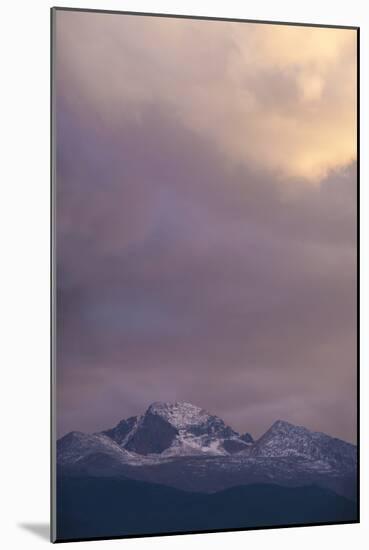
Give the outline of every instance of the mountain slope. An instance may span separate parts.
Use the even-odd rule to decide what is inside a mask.
[[[356,497],[356,447],[333,437],[282,421],[275,422],[267,432],[255,442],[247,432],[241,436],[218,417],[188,403],[157,403],[152,404],[143,415],[123,420],[113,428],[100,433],[89,435],[78,432],[71,432],[58,441],[58,472],[73,472],[82,475],[126,477],[132,479],[162,484],[188,491],[214,492],[238,485],[256,483],[270,483],[295,487],[312,484],[331,489],[352,499]]]
[[[120,421],[114,428],[100,432],[104,435],[108,436],[121,446],[124,446],[127,438],[138,421],[138,417],[134,416],[129,418],[125,420]]]
[[[258,457],[290,457],[294,456],[315,461],[323,461],[332,464],[338,464],[342,467],[352,468],[356,466],[356,447],[344,441],[329,436],[320,432],[313,432],[303,427],[294,425],[280,420],[275,422],[272,426],[253,446],[249,456]]]
[[[125,421],[120,422],[116,427],[102,433],[110,436],[120,445],[128,450],[142,455],[159,454],[163,456],[207,455],[224,455],[248,449],[252,441],[251,435],[247,434],[243,438],[219,418],[196,406],[185,402],[168,403],[164,402],[154,402],[141,417],[133,417]]]
[[[128,451],[121,447],[110,438],[103,434],[86,434],[74,431],[69,433],[57,441],[57,460],[59,464],[74,464],[83,458],[90,454],[99,452],[123,462],[130,460],[132,456]]]

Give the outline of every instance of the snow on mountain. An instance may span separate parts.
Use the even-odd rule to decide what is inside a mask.
[[[249,443],[241,439],[238,433],[228,426],[218,417],[210,414],[201,408],[186,402],[154,402],[147,410],[143,416],[130,419],[130,426],[127,421],[119,423],[117,427],[104,433],[113,437],[115,441],[128,450],[146,456],[159,453],[162,457],[197,455],[226,455],[246,449]]]
[[[69,433],[57,441],[57,461],[61,464],[71,464],[75,463],[89,455],[97,453],[102,453],[110,456],[116,458],[121,461],[129,461],[132,456],[128,451],[122,448],[109,437],[102,434],[87,434],[75,431]]]
[[[204,409],[187,402],[177,402],[173,403],[165,402],[155,402],[147,408],[147,413],[157,415],[161,417],[167,421],[178,430],[187,428],[193,426],[198,426],[207,422],[210,416]]]
[[[322,476],[326,471],[337,477],[342,474],[353,476],[356,471],[356,447],[336,438],[279,420],[261,437],[255,442],[249,433],[241,435],[225,424],[223,420],[194,405],[184,402],[154,402],[142,416],[131,417],[118,423],[114,428],[90,435],[72,431],[57,442],[57,459],[59,464],[87,466],[93,471],[112,471],[112,468],[123,469],[139,467],[154,467],[157,476],[159,466],[164,468],[166,472],[174,470],[178,477],[178,467],[174,464],[180,459],[189,463],[192,472],[206,468],[208,473],[211,463],[216,471],[230,472],[235,470],[239,476],[269,478],[284,479],[297,474],[302,480],[303,475],[311,476],[314,472]],[[284,461],[288,461],[288,467],[284,467]],[[207,460],[198,461],[200,456]]]
[[[104,435],[108,436],[121,446],[124,446],[129,435],[131,434],[132,430],[137,423],[140,417],[135,416],[129,418],[125,420],[120,421],[114,428],[100,432]]]
[[[296,426],[285,421],[278,420],[271,427],[253,446],[251,450],[251,456],[258,457],[299,457],[315,461],[320,461],[332,464],[339,463],[350,468],[356,465],[356,447],[344,441],[332,437],[320,432],[313,432],[301,426]]]

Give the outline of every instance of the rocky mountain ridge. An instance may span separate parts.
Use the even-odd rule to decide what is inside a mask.
[[[85,434],[81,432],[71,432],[58,440],[58,462],[67,462],[90,452],[104,452],[128,460],[134,460],[136,456],[151,458],[160,457],[241,455],[247,457],[299,457],[305,459],[333,462],[342,462],[352,466],[356,460],[356,446],[323,433],[311,431],[301,426],[297,426],[278,419],[256,442],[249,433],[240,435],[220,418],[194,405],[184,402],[167,403],[163,402],[152,403],[143,415],[128,418],[119,422],[114,428],[93,434]]]
[[[168,403],[156,402],[149,406],[143,415],[129,418],[118,423],[114,428],[93,434],[85,434],[81,432],[71,432],[57,441],[57,459],[59,471],[100,477],[117,476],[168,485],[181,489],[209,492],[243,484],[269,482],[291,486],[314,484],[332,489],[351,498],[355,490],[357,451],[354,445],[320,432],[314,432],[278,419],[256,442],[249,433],[240,435],[220,418],[190,403]]]

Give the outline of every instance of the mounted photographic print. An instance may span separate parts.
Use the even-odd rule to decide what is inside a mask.
[[[358,124],[358,28],[54,8],[52,14],[52,534],[53,542],[358,522],[357,426],[358,422],[357,292]]]

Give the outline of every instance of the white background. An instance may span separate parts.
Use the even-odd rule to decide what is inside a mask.
[[[47,544],[47,527],[49,514],[49,210],[49,9],[54,3],[48,0],[9,0],[2,2],[0,14],[1,140],[0,218],[1,228],[0,310],[1,328],[1,425],[0,544],[7,549],[35,549]],[[183,14],[352,25],[361,25],[361,109],[362,113],[361,182],[361,280],[369,280],[369,264],[366,239],[369,230],[368,191],[368,85],[369,53],[367,1],[361,0],[256,0],[252,2],[231,0],[114,1],[64,0],[67,6],[139,11],[151,11]],[[129,549],[175,549],[231,546],[235,549],[247,547],[270,548],[322,548],[333,545],[335,549],[364,548],[365,535],[369,541],[368,470],[368,375],[369,345],[365,340],[368,324],[368,289],[363,284],[361,317],[362,327],[361,374],[362,416],[362,523],[358,525],[284,529],[280,530],[82,543],[98,549],[122,546]]]

